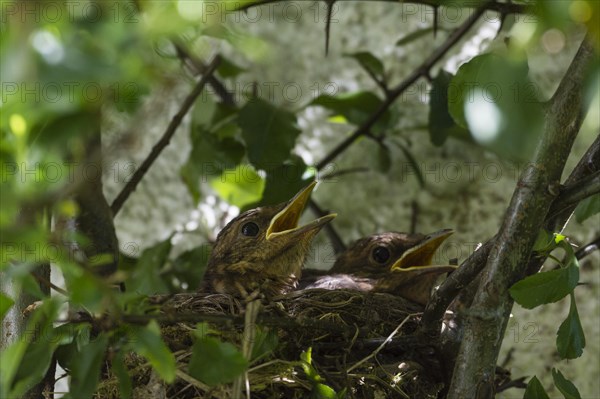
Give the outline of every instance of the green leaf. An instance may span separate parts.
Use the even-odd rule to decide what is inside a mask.
[[[230,60],[222,56],[221,57],[221,62],[218,67],[216,71],[221,77],[225,79],[235,77],[242,73],[246,71],[246,69],[241,67],[234,63]]]
[[[117,378],[119,386],[119,393],[120,397],[124,399],[128,399],[132,398],[133,392],[132,383],[131,378],[125,365],[123,356],[122,352],[117,352],[112,360],[111,365],[112,372],[114,373]]]
[[[106,300],[113,292],[106,282],[97,277],[91,273],[87,272],[73,277],[66,278],[69,289],[71,293],[71,299],[73,303],[82,305],[88,310],[94,312],[101,312],[105,305]]]
[[[382,173],[386,173],[390,170],[392,162],[391,157],[390,149],[385,144],[381,143],[378,147],[378,160],[377,167],[378,171]]]
[[[433,31],[434,31],[433,27],[428,27],[426,28],[420,29],[410,33],[404,36],[398,40],[395,44],[396,46],[400,46],[405,45],[411,42],[431,33],[433,38]],[[438,30],[440,29],[438,26]]]
[[[143,327],[135,326],[131,326],[130,337],[130,345],[134,351],[147,359],[162,379],[168,383],[172,383],[175,378],[175,358],[169,349],[162,340],[159,326],[153,319],[147,326]]]
[[[316,105],[324,107],[333,112],[334,116],[341,115],[351,124],[356,125],[360,125],[364,123],[381,107],[382,101],[377,95],[371,92],[358,92],[352,93],[341,94],[335,97],[330,95],[321,95],[312,101],[309,105]],[[374,133],[380,132],[389,126],[391,119],[391,113],[387,109],[372,129]]]
[[[248,368],[248,363],[242,354],[231,344],[226,342],[222,342],[215,338],[211,337],[205,337],[196,341],[193,347],[193,351],[189,366],[189,372],[191,376],[211,386],[219,384],[231,382]]]
[[[247,164],[242,164],[232,170],[225,170],[220,177],[212,179],[210,183],[211,186],[223,200],[227,201],[230,204],[242,208],[246,205],[256,202],[260,200],[265,186],[265,181],[258,174],[252,166]]]
[[[322,383],[317,383],[313,388],[311,395],[312,398],[319,399],[337,399],[338,397],[334,389]]]
[[[56,349],[55,356],[58,364],[66,370],[69,370],[73,368],[73,361],[79,354],[83,347],[85,347],[90,341],[90,334],[91,326],[87,324],[66,324],[56,328],[56,330],[63,328],[67,330],[67,333],[70,338]]]
[[[100,377],[101,367],[102,363],[105,358],[106,349],[108,344],[108,339],[106,335],[100,335],[93,341],[83,347],[78,356],[75,357],[72,362],[70,392],[73,398],[91,398],[95,391]]]
[[[431,143],[437,146],[442,146],[449,136],[454,136],[458,138],[466,138],[470,137],[468,130],[463,127],[458,126],[450,114],[448,105],[448,91],[449,85],[454,76],[450,73],[441,69],[432,83],[432,87],[430,95],[429,114],[429,120],[428,127]]]
[[[577,223],[581,223],[592,216],[598,214],[600,211],[600,194],[595,194],[585,199],[578,204],[575,210],[575,215]]]
[[[22,276],[21,281],[22,286],[22,290],[26,293],[30,295],[34,298],[38,300],[43,300],[46,296],[41,290],[39,282],[31,274],[27,274]]]
[[[14,304],[14,300],[0,292],[0,320],[3,320],[5,315],[12,306]]]
[[[571,301],[569,313],[567,317],[560,326],[558,330],[556,344],[559,355],[564,359],[574,359],[580,357],[586,344],[584,332],[581,323],[578,313],[574,294],[571,292]]]
[[[302,352],[300,356],[302,363],[302,367],[309,380],[313,383],[317,383],[321,381],[321,378],[317,372],[312,365],[312,349],[311,347]]]
[[[78,110],[72,113],[58,116],[51,119],[49,123],[43,123],[33,129],[29,137],[31,146],[39,146],[47,150],[55,150],[63,152],[67,149],[64,144],[69,142],[71,147],[78,143],[82,145],[84,140],[94,132],[95,126],[99,126],[98,113],[93,109],[87,110]]]
[[[509,291],[515,301],[525,308],[531,309],[543,304],[552,303],[561,299],[573,291],[579,280],[579,267],[572,265],[568,267],[550,271],[537,273],[522,280],[514,284]]]
[[[261,358],[273,352],[277,347],[279,342],[277,333],[275,331],[271,330],[258,326],[257,327],[257,332],[254,345],[252,349],[251,360],[253,361],[257,359],[257,358]]]
[[[323,379],[322,378],[312,364],[312,348],[309,348],[300,354],[301,361],[301,365],[308,379],[313,387],[311,393],[311,398],[320,399],[334,399],[339,397],[333,389],[327,385],[322,383]]]
[[[543,387],[535,375],[531,379],[528,384],[524,394],[523,399],[549,399],[549,398]]]
[[[20,397],[28,389],[43,379],[50,365],[53,354],[57,346],[63,343],[63,330],[53,329],[53,323],[57,318],[61,303],[55,299],[46,299],[33,313],[28,320],[26,331],[31,332],[20,337],[19,341],[2,353],[0,370],[2,374],[7,373],[9,380],[6,389],[11,389],[10,397]],[[7,360],[14,362],[10,365],[3,363]],[[5,380],[6,376],[2,376],[0,382]],[[8,359],[3,358],[8,352]]]
[[[225,170],[235,168],[241,161],[245,151],[243,144],[233,137],[226,137],[220,138],[217,136],[229,127],[236,126],[228,122],[218,126],[213,127],[218,131],[214,133],[201,127],[195,128],[192,133],[192,150],[187,162],[181,168],[180,173],[195,203],[199,202],[200,195],[199,188],[199,183],[213,177],[218,176]]]
[[[146,294],[150,295],[160,293],[165,293],[169,292],[168,287],[161,277],[160,272],[167,260],[172,247],[170,236],[168,239],[144,250],[137,262],[132,274],[126,282],[127,290],[142,294]]]
[[[268,170],[264,190],[260,202],[249,205],[245,209],[252,207],[266,205],[272,205],[287,201],[295,195],[295,194],[307,185],[313,180],[302,179],[307,170],[307,166],[299,156],[292,155],[289,160],[284,162],[280,167]]]
[[[393,141],[401,150],[405,156],[409,163],[409,165],[414,172],[417,179],[421,188],[425,187],[425,180],[422,173],[421,169],[417,161],[410,150],[403,144],[398,141]]]
[[[267,170],[277,167],[290,157],[290,153],[294,146],[297,138],[301,131],[297,126],[296,115],[261,99],[253,99],[245,104],[238,115],[238,123],[242,131],[242,136],[247,148],[247,154],[250,161],[256,168]]]
[[[19,391],[13,388],[11,393],[9,390],[17,372],[22,359],[28,347],[28,341],[21,339],[9,345],[6,349],[3,349],[0,358],[0,397],[4,398],[13,397],[20,397],[25,391],[27,387],[25,386]]]
[[[384,66],[380,59],[379,59],[370,52],[358,52],[354,53],[343,54],[344,56],[352,58],[356,60],[360,64],[362,68],[369,72],[373,75],[380,81],[384,81],[385,77],[384,75],[385,71]]]
[[[173,273],[178,279],[187,283],[189,291],[196,291],[203,279],[212,247],[206,243],[191,250],[181,253],[173,262]]]
[[[502,55],[491,53],[478,56],[460,67],[455,77],[451,80],[448,91],[448,100],[450,114],[458,125],[469,130],[474,140],[482,146],[506,158],[518,161],[526,161],[530,159],[538,143],[543,132],[544,113],[537,87],[528,77],[528,67],[527,60],[523,54],[506,54]]]
[[[555,385],[558,389],[563,395],[565,399],[581,399],[581,396],[578,390],[574,384],[566,378],[563,375],[558,369],[552,367],[552,374]]]

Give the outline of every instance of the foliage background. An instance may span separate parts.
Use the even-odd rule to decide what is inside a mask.
[[[424,174],[426,186],[421,188],[405,156],[397,147],[391,146],[392,164],[389,172],[378,171],[378,144],[363,138],[334,162],[336,170],[365,166],[369,172],[340,176],[335,182],[324,182],[313,195],[321,206],[339,213],[334,225],[346,243],[377,231],[410,230],[413,200],[419,206],[417,231],[428,232],[443,228],[454,228],[456,233],[442,249],[439,256],[464,260],[476,244],[496,233],[518,177],[518,166],[472,144],[451,138],[441,147],[432,146],[427,133],[428,87],[422,80],[393,106],[400,116],[394,136],[406,139]],[[317,87],[324,88],[330,81],[338,93],[366,89],[376,91],[377,87],[356,62],[342,55],[359,51],[369,51],[381,58],[396,81],[417,66],[425,54],[445,39],[442,31],[436,39],[430,34],[401,47],[394,43],[411,32],[432,26],[432,13],[419,5],[417,10],[390,3],[355,2],[338,4],[333,16],[329,56],[324,56],[324,6],[300,1],[286,12],[283,6],[262,6],[261,18],[230,16],[227,25],[260,41],[257,52],[244,56],[226,44],[200,40],[194,45],[197,52],[223,50],[247,69],[233,84],[237,98],[247,96],[241,91],[256,81],[263,90],[263,95],[292,110],[299,109],[311,100]],[[179,133],[116,220],[121,242],[140,242],[142,247],[164,239],[178,226],[179,232],[198,225],[193,231],[175,235],[175,251],[189,249],[214,236],[221,226],[237,213],[209,192],[195,209],[178,177],[178,168],[185,160],[189,145],[185,134]],[[566,315],[569,305],[564,301],[529,311],[515,305],[513,318],[507,330],[503,353],[514,348],[510,365],[514,376],[538,374],[547,389],[552,386],[549,368],[557,358],[555,352],[556,314]],[[581,360],[559,363],[565,375],[576,382],[583,397],[600,397],[600,384],[594,376],[600,372],[596,359],[600,357],[600,306],[597,300],[600,296],[599,254],[595,253],[584,261],[581,281],[590,283],[576,292],[588,345]],[[327,110],[311,107],[298,113],[302,132],[295,150],[309,166],[318,161],[348,133],[349,126],[329,122]],[[140,162],[162,132],[167,122],[163,115],[172,114],[182,96],[182,89],[160,86],[144,105],[143,135],[135,135],[136,151],[127,151],[119,161]],[[548,53],[540,42],[528,51],[531,76],[546,100],[553,93],[579,45],[581,33],[574,33],[567,37],[563,48],[556,54]],[[500,21],[490,12],[486,20],[437,66],[454,73],[462,63],[490,48],[499,48],[509,31],[504,31],[495,38]],[[600,125],[598,96],[576,142],[566,170],[571,169],[594,139]],[[575,243],[584,244],[598,237],[600,221],[596,215],[582,224],[572,221],[566,233]],[[325,268],[330,250],[326,235],[319,234],[312,259],[315,267]],[[441,13],[440,26],[452,26],[466,17],[468,13],[450,9]],[[109,198],[123,185],[109,179],[107,189]],[[139,220],[151,220],[154,227],[150,229]],[[503,397],[517,398],[519,394],[508,391]],[[295,99],[296,86],[301,88],[302,97]]]
[[[409,6],[382,2],[337,2],[332,22],[329,55],[324,57],[324,4],[298,1],[285,15],[282,6],[264,6],[258,19],[229,14],[225,23],[239,40],[227,41],[204,36],[190,41],[190,51],[205,60],[218,51],[246,69],[240,76],[225,80],[241,104],[253,81],[262,89],[278,84],[267,99],[297,113],[302,132],[294,150],[309,166],[317,162],[352,130],[351,126],[329,120],[330,113],[320,107],[303,107],[319,92],[332,87],[336,93],[378,89],[358,64],[343,54],[368,50],[382,59],[394,83],[416,67],[429,52],[444,39],[446,32],[442,29],[434,39],[431,33],[399,47],[396,41],[414,31],[432,26],[432,16],[428,8],[417,6],[416,15]],[[380,150],[376,142],[363,138],[335,161],[335,170],[359,167],[369,169],[323,182],[313,196],[318,204],[339,214],[334,226],[346,243],[377,231],[410,230],[414,202],[418,205],[417,230],[424,233],[443,228],[455,228],[456,234],[440,252],[441,262],[454,257],[464,261],[475,245],[495,235],[519,175],[514,164],[474,144],[451,138],[439,148],[431,144],[427,130],[429,86],[422,80],[393,106],[398,121],[390,136],[407,144],[424,174],[425,187],[421,187],[403,151],[391,144],[391,167],[381,167]],[[198,15],[189,2],[181,2],[177,8],[149,13],[157,22],[142,41],[147,47],[113,56],[112,60],[90,60],[90,66],[103,62],[120,64],[126,80],[140,82],[144,95],[135,99],[138,110],[129,114],[112,108],[105,109],[103,125],[105,161],[109,172],[104,176],[105,192],[110,204],[136,166],[146,157],[189,91],[190,80],[164,42],[162,34],[183,33],[198,22],[215,27],[222,15]],[[202,183],[200,203],[196,206],[179,174],[191,148],[189,133],[192,115],[187,116],[170,144],[144,178],[115,221],[122,251],[133,256],[172,236],[172,257],[214,239],[220,228],[240,211],[216,194],[209,183]],[[528,312],[516,306],[505,338],[504,353],[514,348],[509,366],[515,376],[536,374],[551,393],[555,394],[548,369],[559,360],[555,353],[556,314],[565,315],[569,309],[566,300]],[[597,252],[583,261],[581,281],[589,283],[577,290],[579,309],[589,343],[582,358],[571,362],[561,361],[559,366],[567,378],[575,381],[583,397],[600,398],[599,370],[600,344],[600,281],[599,256]],[[554,91],[582,39],[581,30],[569,30],[562,48],[556,53],[550,53],[540,37],[528,49],[530,75],[546,100]],[[455,73],[462,63],[491,48],[502,48],[505,37],[516,32],[506,28],[496,37],[499,21],[492,13],[436,67]],[[599,132],[600,122],[600,101],[597,91],[594,103],[573,150],[567,168],[567,174]],[[600,235],[598,214],[581,224],[572,220],[566,233],[575,243],[584,244]],[[316,241],[310,266],[326,268],[331,249],[324,233]],[[467,17],[447,12],[440,15],[440,26],[451,28]],[[281,89],[301,87],[302,97],[291,100]],[[168,21],[177,10],[186,15],[184,27]],[[481,172],[489,164],[501,172],[501,178],[490,178]],[[137,60],[142,53],[150,63],[140,75]],[[195,111],[211,102],[210,96],[202,96]],[[122,32],[113,31],[112,41],[118,41]],[[461,175],[453,179],[454,167],[458,166]],[[502,397],[521,397],[510,391]],[[126,28],[145,30],[134,23]]]

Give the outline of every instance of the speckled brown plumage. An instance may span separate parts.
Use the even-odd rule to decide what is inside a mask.
[[[365,291],[384,292],[397,295],[423,305],[428,301],[431,291],[439,275],[453,270],[454,266],[444,265],[431,265],[435,251],[448,236],[452,234],[452,230],[442,230],[429,235],[389,232],[377,234],[362,238],[354,242],[337,259],[333,267],[324,276],[317,272],[303,281],[302,288],[351,289]]]
[[[235,218],[219,233],[210,257],[205,278],[208,289],[215,292],[245,296],[256,290],[268,297],[284,293],[294,288],[298,279],[313,238],[325,224],[333,219],[335,215],[327,215],[298,228],[298,220],[315,185],[314,181],[289,201],[278,205],[261,207],[247,211]]]

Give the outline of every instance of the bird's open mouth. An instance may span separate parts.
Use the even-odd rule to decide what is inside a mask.
[[[451,265],[431,265],[433,258],[435,252],[440,246],[454,231],[451,229],[444,229],[429,235],[417,245],[409,249],[391,266],[390,270],[396,272],[404,272],[409,271],[418,275],[432,273],[442,273],[449,272],[457,268],[457,266]]]
[[[337,214],[329,214],[312,221],[302,226],[298,227],[298,222],[303,211],[317,182],[314,181],[299,192],[288,202],[284,208],[272,218],[266,233],[266,239],[269,240],[279,236],[293,234],[301,234],[309,231],[318,229],[335,218]]]

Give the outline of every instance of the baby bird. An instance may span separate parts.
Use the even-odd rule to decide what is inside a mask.
[[[315,276],[308,283],[304,281],[303,288],[350,289],[364,291],[383,292],[393,294],[423,305],[427,303],[432,289],[439,275],[454,270],[457,266],[447,265],[431,265],[434,254],[439,247],[454,231],[446,229],[428,235],[391,232],[376,234],[357,240],[345,251],[338,257],[333,267],[328,271],[326,276]]]
[[[205,279],[211,291],[246,297],[257,290],[268,298],[285,293],[295,288],[313,238],[323,226],[335,218],[337,214],[329,214],[319,218],[303,226],[297,226],[300,217],[316,184],[316,180],[299,192],[289,201],[278,205],[255,208],[241,214],[228,223],[218,235],[208,263]]]

